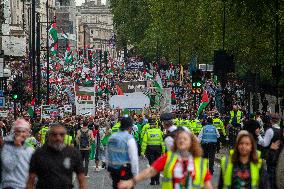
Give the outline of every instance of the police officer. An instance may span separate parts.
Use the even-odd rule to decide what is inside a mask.
[[[188,121],[188,118],[186,114],[184,116],[183,114],[183,119],[181,120],[180,121],[178,126],[182,126],[187,127],[190,131],[191,129],[191,123],[189,119]]]
[[[120,122],[120,128],[119,132],[112,134],[109,140],[107,147],[106,160],[107,166],[113,181],[113,189],[117,189],[117,185],[120,180],[126,180],[131,179],[134,175],[138,174],[139,165],[138,164],[138,151],[136,142],[134,138],[130,133],[132,129],[133,123],[132,119],[129,117],[123,117]]]
[[[239,109],[238,111],[238,107],[239,106],[235,105],[234,104],[232,112],[231,110],[230,113],[230,119],[229,123],[232,125],[229,127],[228,126],[229,136],[230,141],[229,142],[231,147],[233,147],[235,143],[235,140],[239,131],[241,126],[242,113]]]
[[[171,150],[172,147],[174,143],[174,139],[177,128],[174,124],[173,126],[173,120],[172,122],[173,117],[171,113],[163,113],[162,115],[161,113],[160,120],[162,121],[163,127],[165,130],[166,135],[164,136],[164,140],[166,148],[168,151]]]
[[[46,124],[44,124],[40,130],[39,132],[40,136],[40,141],[42,145],[45,144],[46,140],[46,135],[49,130],[49,126]]]
[[[214,116],[213,122],[213,126],[215,126],[217,130],[218,130],[221,135],[219,139],[218,140],[217,149],[217,153],[220,149],[221,143],[224,144],[225,142],[226,133],[226,129],[225,129],[223,121],[220,118],[220,117],[219,113],[215,113]]]
[[[111,133],[113,134],[119,132],[120,127],[121,125],[120,120],[123,118],[119,118],[118,120],[111,129]]]
[[[163,139],[163,133],[157,126],[155,122],[155,120],[150,119],[149,121],[150,127],[146,132],[143,138],[141,150],[141,154],[143,157],[145,153],[150,165],[158,158],[162,155],[161,154],[165,153],[165,147]],[[151,178],[151,181],[150,185],[159,185],[160,183],[159,179],[160,175],[158,173],[156,176]]]
[[[240,126],[242,117],[243,116],[241,111],[239,110],[238,109],[237,105],[235,105],[234,104],[233,109],[234,110],[230,111],[230,122],[233,126],[238,127],[236,126]]]
[[[209,159],[209,169],[212,174],[213,174],[214,170],[214,164],[215,156],[216,152],[217,140],[220,136],[220,135],[218,131],[214,125],[213,127],[213,121],[211,117],[208,117],[207,119],[207,123],[202,129],[198,137],[201,142],[201,145],[204,151],[204,157]]]
[[[202,122],[198,119],[196,118],[192,123],[192,127],[191,125],[194,134],[198,135],[202,129]]]

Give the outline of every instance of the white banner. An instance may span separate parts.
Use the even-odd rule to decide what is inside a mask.
[[[0,117],[7,118],[8,116],[8,111],[0,111]]]
[[[123,95],[115,95],[110,98],[109,103],[111,108],[114,109],[143,109],[149,107],[150,103],[150,99],[144,94],[141,92],[137,92],[133,93],[126,93]]]
[[[45,118],[44,119],[53,117],[57,117],[59,114],[57,105],[42,105],[41,108],[41,118]]]
[[[72,105],[64,105],[64,113],[72,113]]]
[[[90,87],[78,86],[76,83],[75,86],[75,99],[76,111],[76,115],[81,115],[86,116],[95,115],[95,87]]]

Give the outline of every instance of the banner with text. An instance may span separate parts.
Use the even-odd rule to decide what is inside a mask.
[[[47,119],[48,118],[54,118],[58,116],[58,109],[57,105],[42,105],[41,108],[41,118]]]
[[[75,101],[76,111],[76,115],[81,115],[86,116],[95,115],[95,87],[88,87],[80,86],[79,84],[75,83]]]
[[[119,85],[120,87],[124,93],[129,93],[140,92],[144,91],[144,87],[145,89],[147,85],[147,82],[145,81],[126,81],[119,83]]]

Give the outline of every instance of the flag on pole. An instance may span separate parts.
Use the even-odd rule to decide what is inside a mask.
[[[56,27],[57,27],[56,23],[54,23],[50,26],[49,33],[49,47],[51,51],[52,55],[57,55],[58,51],[58,35]]]
[[[31,118],[34,117],[34,107],[36,100],[36,98],[35,98],[31,101],[30,106],[27,111],[27,112],[30,116]]]
[[[181,86],[184,78],[184,70],[182,65],[180,65],[180,82]]]
[[[162,81],[158,73],[157,72],[156,77],[154,83],[154,87],[156,87],[156,88],[160,94],[163,92],[163,88]]]
[[[73,57],[72,58],[72,53],[68,42],[67,46],[64,59],[66,64],[67,63],[68,63],[72,61]]]
[[[202,97],[201,104],[200,104],[198,109],[197,116],[199,116],[202,111],[206,108],[209,103],[209,99],[208,94],[206,91],[204,91]]]

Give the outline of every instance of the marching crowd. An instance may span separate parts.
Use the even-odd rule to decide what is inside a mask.
[[[222,147],[233,149],[221,159],[221,171],[218,188],[262,188],[279,189],[283,187],[283,164],[284,160],[283,141],[284,137],[283,122],[278,114],[268,114],[263,117],[260,113],[246,116],[235,104],[227,117],[222,118],[218,113],[205,109],[200,119],[187,114],[180,115],[168,113],[144,113],[138,114],[134,112],[124,115],[118,111],[107,111],[93,117],[70,116],[60,120],[45,119],[38,124],[31,126],[29,118],[25,117],[14,121],[11,128],[2,121],[0,122],[1,130],[1,154],[2,188],[6,189],[29,188],[73,188],[72,174],[76,173],[78,180],[79,188],[87,188],[86,178],[92,173],[88,172],[88,165],[90,160],[95,160],[97,172],[104,168],[108,170],[113,181],[113,188],[132,188],[140,181],[151,178],[150,185],[160,185],[160,179],[159,172],[164,173],[161,182],[163,188],[179,189],[184,188],[213,188],[211,181],[214,173],[215,154]],[[139,173],[139,156],[147,158],[151,166]],[[231,134],[231,128],[236,129],[235,135]]]
[[[73,83],[81,83],[96,86],[96,99],[107,102],[110,96],[118,94],[116,85],[121,81],[148,81],[148,77],[153,77],[158,74],[161,78],[163,87],[173,89],[178,85],[179,91],[172,90],[172,104],[174,108],[172,113],[161,113],[160,108],[152,109],[147,108],[141,111],[125,111],[103,107],[97,107],[95,115],[91,116],[65,115],[46,119],[32,118],[26,114],[16,120],[9,118],[0,120],[1,166],[1,184],[3,189],[23,189],[27,188],[50,189],[68,189],[74,187],[73,173],[77,175],[77,182],[80,189],[88,188],[87,180],[93,172],[89,172],[89,161],[95,161],[96,171],[107,170],[113,181],[113,188],[130,189],[143,180],[150,178],[150,185],[161,185],[162,189],[213,188],[212,179],[215,172],[216,155],[222,148],[231,149],[220,161],[221,171],[220,171],[218,188],[245,189],[261,188],[266,189],[284,189],[283,166],[284,158],[283,141],[284,143],[283,120],[280,115],[267,112],[267,108],[263,108],[261,114],[256,106],[253,114],[249,114],[247,110],[248,104],[243,82],[236,80],[228,80],[223,89],[217,81],[210,79],[205,80],[203,88],[208,98],[208,104],[206,108],[199,112],[192,92],[187,70],[170,65],[168,69],[160,70],[155,66],[147,71],[127,70],[124,64],[119,62],[113,62],[113,65],[98,65],[94,67],[86,67],[82,64],[74,70],[53,73],[51,103],[62,105],[72,103]],[[150,165],[147,169],[139,171],[139,157],[148,159]]]

